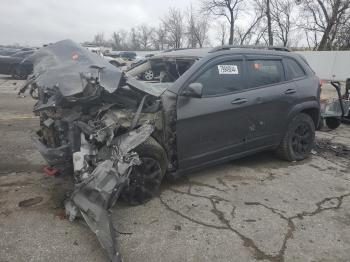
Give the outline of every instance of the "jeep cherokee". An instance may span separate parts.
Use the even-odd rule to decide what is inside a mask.
[[[82,215],[89,226],[95,233],[113,261],[120,259],[115,243],[114,232],[110,218],[109,211],[120,195],[131,204],[141,204],[156,194],[164,175],[176,177],[194,170],[265,150],[275,150],[280,157],[289,161],[297,161],[307,158],[313,146],[315,130],[319,120],[319,80],[304,59],[299,55],[280,48],[268,47],[262,49],[225,46],[213,49],[187,50],[174,51],[194,54],[194,62],[177,76],[172,83],[144,83],[124,73],[101,58],[69,40],[64,40],[39,50],[33,57],[34,71],[21,92],[30,87],[30,94],[38,93],[34,111],[40,117],[40,129],[33,139],[39,150],[48,163],[45,172],[51,175],[71,175],[74,182],[74,190],[65,202],[66,212],[71,221],[78,215]],[[172,72],[177,70],[177,57],[175,53],[171,60]]]

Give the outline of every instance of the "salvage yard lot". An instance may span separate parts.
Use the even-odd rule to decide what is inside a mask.
[[[143,206],[131,207],[120,201],[113,209],[113,221],[120,233],[117,241],[125,261],[289,261],[350,261],[350,152],[343,147],[350,144],[350,126],[343,125],[335,131],[325,130],[317,133],[317,145],[310,159],[295,164],[278,160],[269,152],[263,153],[191,174],[175,182],[164,181],[160,195]],[[30,133],[38,126],[38,120],[31,112],[34,101],[29,97],[16,97],[17,92],[23,83],[0,75],[0,237],[0,261],[106,261],[107,257],[95,237],[82,220],[71,223],[64,216],[63,199],[70,186],[69,180],[42,176],[41,168],[44,162],[30,141]]]

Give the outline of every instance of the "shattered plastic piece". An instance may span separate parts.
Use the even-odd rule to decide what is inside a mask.
[[[112,223],[110,209],[118,198],[123,188],[128,182],[128,177],[131,166],[128,166],[124,173],[120,174],[114,166],[114,163],[110,160],[106,160],[97,166],[90,177],[77,186],[70,198],[65,204],[66,212],[71,221],[77,216],[77,210],[79,210],[92,231],[96,234],[102,246],[107,252],[112,261],[122,261],[119,253],[116,249],[115,237],[115,231]]]
[[[50,118],[49,118],[43,122],[44,125],[49,128],[54,124],[54,120]]]
[[[113,144],[118,145],[119,153],[119,154],[123,155],[142,143],[143,142],[151,135],[154,130],[154,126],[149,124],[146,124],[134,130],[120,136],[116,138],[116,139]]]
[[[80,151],[76,152],[73,153],[73,161],[74,171],[80,171],[83,169],[85,160],[85,156],[94,155],[96,154],[95,151],[94,151],[86,140],[84,134],[81,134],[81,138],[80,143],[81,144]]]

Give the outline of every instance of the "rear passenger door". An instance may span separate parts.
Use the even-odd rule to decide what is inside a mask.
[[[296,95],[297,95],[299,99],[303,99],[299,102],[311,101],[318,100],[318,97],[315,97],[315,89],[313,88],[307,88],[314,85],[315,83],[313,78],[309,78],[301,65],[293,58],[289,57],[285,57],[283,60],[284,66],[285,68],[287,81],[293,81],[296,87]]]
[[[275,145],[279,143],[284,134],[287,123],[287,115],[297,100],[296,89],[296,84],[292,81],[287,81],[283,64],[282,57],[276,56],[257,55],[253,56],[246,56],[246,69],[248,77],[248,84],[245,96],[254,101],[248,114],[250,122],[250,139],[251,143],[246,144],[249,150],[255,147],[262,147],[265,145]]]

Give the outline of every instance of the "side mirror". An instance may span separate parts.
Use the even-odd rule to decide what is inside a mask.
[[[200,83],[190,83],[188,87],[183,90],[182,95],[184,96],[197,98],[201,98],[202,96],[203,85]]]

